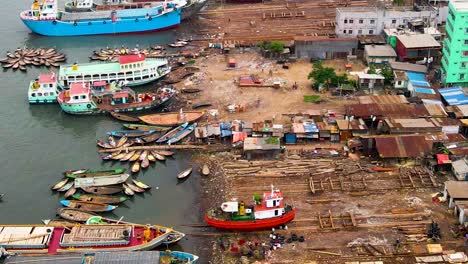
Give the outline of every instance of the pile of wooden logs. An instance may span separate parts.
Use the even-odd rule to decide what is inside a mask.
[[[231,162],[226,162],[222,164],[223,172],[229,177],[242,177],[246,176],[269,177],[294,176],[310,175],[311,173],[316,175],[326,173],[334,172],[334,168],[331,168],[332,160],[330,159],[315,159],[313,160],[289,160],[267,161],[255,161],[239,160]]]

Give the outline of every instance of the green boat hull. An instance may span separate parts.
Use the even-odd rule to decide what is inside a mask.
[[[84,175],[88,176],[86,177],[91,177],[94,175],[98,176],[99,175],[108,175],[121,174],[125,172],[127,170],[123,168],[117,168],[119,169],[107,170],[90,170],[83,173],[76,174],[72,173],[65,172],[65,176],[71,178],[75,178],[78,176],[82,177]]]

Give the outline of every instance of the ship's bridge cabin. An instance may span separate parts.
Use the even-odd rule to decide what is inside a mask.
[[[34,17],[35,19],[44,20],[49,20],[56,19],[57,15],[57,0],[42,0],[40,1],[36,0],[32,3],[31,8],[31,10],[27,11],[26,15],[30,17]]]
[[[120,71],[139,70],[143,68],[144,67],[145,55],[143,54],[133,54],[129,55],[119,56]]]
[[[92,8],[93,6],[93,0],[75,0],[72,2],[74,7],[81,8]]]
[[[81,82],[79,83],[72,83],[69,90],[65,90],[64,93],[65,100],[69,103],[86,103],[90,101],[92,95],[90,85],[89,83],[85,83]]]

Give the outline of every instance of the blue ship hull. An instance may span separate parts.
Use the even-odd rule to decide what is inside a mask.
[[[159,31],[177,27],[180,23],[181,19],[181,10],[179,7],[178,9],[158,16],[148,17],[138,17],[120,18],[114,22],[110,19],[88,20],[78,21],[74,22],[70,21],[50,20],[32,20],[22,19],[23,23],[33,32],[41,35],[50,36],[69,36],[92,35],[121,34],[151,32]]]

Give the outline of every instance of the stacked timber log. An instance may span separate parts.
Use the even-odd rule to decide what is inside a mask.
[[[269,177],[300,176],[313,174],[328,173],[334,172],[334,168],[331,168],[332,163],[332,159],[315,159],[311,160],[289,160],[267,161],[253,161],[241,160],[226,162],[222,164],[222,168],[227,177]]]
[[[12,52],[7,52],[7,57],[0,60],[2,67],[6,69],[11,68],[15,70],[18,69],[25,71],[27,70],[26,66],[31,65],[37,66],[58,67],[60,66],[59,63],[65,61],[66,59],[65,55],[57,52],[55,48],[48,48],[50,49],[42,48],[37,49],[27,48],[19,48]]]

